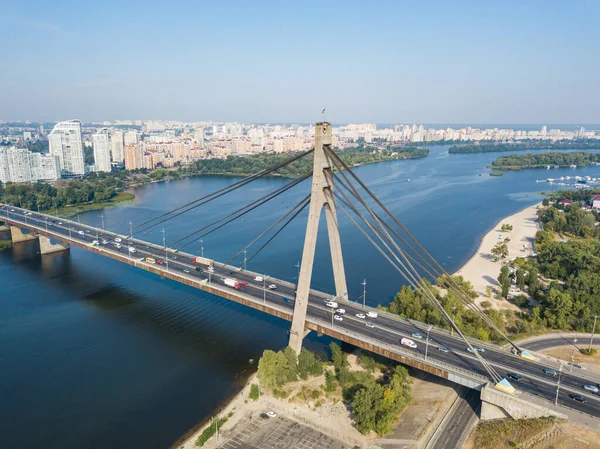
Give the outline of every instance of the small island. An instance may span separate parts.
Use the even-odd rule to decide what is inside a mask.
[[[549,166],[570,167],[574,168],[600,164],[600,153],[580,152],[551,152],[549,153],[501,156],[493,161],[489,168],[500,170],[517,170],[529,168],[546,168]]]
[[[491,152],[525,151],[532,150],[579,150],[600,149],[600,139],[574,139],[572,140],[560,140],[556,141],[540,140],[532,140],[520,142],[506,143],[482,143],[462,145],[454,145],[449,150],[450,154],[486,153]]]

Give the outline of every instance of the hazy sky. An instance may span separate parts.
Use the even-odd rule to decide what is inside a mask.
[[[322,108],[327,107],[327,119],[334,122],[424,123],[600,123],[600,1],[588,0],[408,1],[298,1],[288,0],[266,1],[152,1],[19,0],[1,2],[0,51],[0,119],[58,120],[76,118],[83,120],[140,119],[211,120],[255,122],[311,122],[319,119]]]

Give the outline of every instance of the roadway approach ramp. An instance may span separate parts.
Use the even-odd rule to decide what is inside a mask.
[[[542,405],[535,404],[530,401],[515,395],[506,393],[499,390],[490,384],[486,384],[480,391],[480,398],[482,402],[481,411],[481,420],[488,420],[509,418],[516,419],[525,419],[552,416],[560,418],[567,419],[567,416]]]

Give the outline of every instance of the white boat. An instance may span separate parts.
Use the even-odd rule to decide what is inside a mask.
[[[570,168],[576,168],[578,167],[574,164],[570,165]]]

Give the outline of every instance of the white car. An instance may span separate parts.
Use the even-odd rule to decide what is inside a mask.
[[[278,415],[273,411],[270,411],[266,412],[266,415],[270,417],[270,418],[274,418]]]
[[[117,243],[115,244],[116,248],[120,249],[122,246],[121,244]]]
[[[119,239],[118,237],[114,239],[115,242],[120,243],[122,241],[120,237]]]
[[[366,315],[371,318],[377,318],[378,314],[376,312],[370,311],[366,313]]]
[[[336,315],[338,314],[334,315],[334,319],[337,321],[343,321],[343,317],[340,315]]]
[[[359,313],[358,312],[355,316],[360,319],[365,319],[366,315],[365,317],[365,314]]]
[[[63,223],[61,222],[58,223],[59,225],[63,225]]]
[[[330,301],[324,305],[328,306],[326,307],[337,308],[338,306],[339,305],[335,302]]]
[[[277,288],[278,287],[274,284],[271,284],[267,287],[272,290],[276,290]]]
[[[585,385],[581,386],[586,390],[597,394],[600,391],[598,387],[594,385]]]
[[[130,253],[135,253],[137,252],[135,248],[133,247],[129,247],[128,249]]]
[[[84,235],[86,234],[82,231],[78,231],[78,232],[80,235]]]
[[[346,313],[345,309],[339,308],[341,309],[337,309],[336,312],[337,313],[341,315],[345,314]]]
[[[259,282],[263,282],[264,280],[265,279],[261,276],[256,276],[254,279],[254,281]]]
[[[375,326],[373,323],[369,322],[368,323],[367,321],[366,326],[370,328],[374,328]]]
[[[95,240],[91,243],[95,246],[96,246],[100,244],[101,243],[97,240]]]

